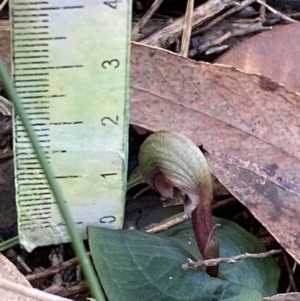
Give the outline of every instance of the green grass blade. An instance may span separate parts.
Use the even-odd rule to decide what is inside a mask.
[[[59,186],[56,182],[53,171],[48,163],[47,163],[44,152],[40,146],[36,136],[21,102],[7,72],[1,59],[0,60],[0,78],[2,79],[5,91],[7,94],[9,99],[13,102],[15,111],[20,117],[40,164],[43,170],[54,197],[57,202],[58,206],[66,224],[70,235],[75,252],[80,262],[92,294],[97,301],[105,301],[106,299],[91,263],[88,257],[81,237],[78,231],[68,206],[65,201]]]

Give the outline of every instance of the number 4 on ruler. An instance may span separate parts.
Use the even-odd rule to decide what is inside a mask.
[[[113,0],[109,1],[105,1],[103,2],[104,4],[109,6],[114,9],[117,9],[117,3],[121,3],[121,0]]]

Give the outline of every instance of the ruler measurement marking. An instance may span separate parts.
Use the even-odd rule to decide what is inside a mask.
[[[15,80],[16,83],[31,82],[49,82],[49,79],[45,78],[40,78],[42,79],[34,79],[24,80],[26,79],[20,80]]]
[[[17,31],[15,30],[20,30],[35,29],[47,29],[50,27],[47,25],[42,25],[38,26],[33,26],[21,27],[17,26],[19,27],[14,26],[14,30]]]
[[[14,9],[14,13],[14,18],[23,17],[49,17],[49,14],[16,14],[15,12],[17,11],[21,11],[19,10]]]
[[[28,113],[28,117],[29,116],[43,115],[41,116],[45,115],[49,115],[49,112],[38,112],[36,113]],[[41,140],[40,142],[42,142]]]
[[[37,100],[33,101],[26,101],[22,103],[25,105],[40,104],[48,104],[51,102],[48,100],[42,100],[36,101]]]
[[[41,43],[37,44],[23,44],[15,45],[16,48],[27,47],[37,47],[44,46],[48,47],[50,45],[47,43]]]
[[[26,60],[31,59],[45,58],[49,58],[49,55],[40,55],[38,56],[14,56],[15,59],[28,59]]]
[[[26,167],[28,166],[24,167],[17,167],[17,171],[24,170],[37,170],[40,166],[41,165],[37,165],[37,167]],[[48,187],[44,188],[47,189],[48,189]],[[31,190],[33,190],[32,188]]]
[[[50,207],[41,207],[39,208],[26,208],[25,211],[27,212],[31,212],[31,211],[35,212],[36,211],[49,210],[52,208]],[[23,206],[26,207],[26,205]]]
[[[51,199],[51,193],[48,193],[47,197],[43,196],[43,199],[41,199],[41,196],[37,196],[39,197],[39,199],[23,198],[19,201],[22,202],[28,202],[27,204],[25,203],[24,205],[22,204],[25,208],[26,205],[31,207],[37,204],[40,204],[41,202],[42,201],[50,201]],[[38,209],[32,208],[28,208],[28,210],[36,210]],[[43,204],[45,207],[45,205],[49,205],[51,204],[52,206],[52,202],[49,204]]]
[[[39,217],[34,219],[34,223],[32,219],[24,218],[20,218],[20,222],[24,224],[24,222],[28,222],[29,221],[33,222],[33,224],[37,224],[37,225],[41,224],[39,222],[40,220],[42,224],[44,222],[42,221],[49,220],[50,217],[48,216],[44,216],[46,217]],[[51,221],[46,222],[49,224],[50,222]]]
[[[16,65],[25,65],[40,64],[49,64],[49,61],[33,61],[31,62],[17,62]]]
[[[35,187],[31,188],[30,189],[30,190],[35,191],[35,190],[42,191],[40,190],[45,190],[49,189],[47,185],[46,187],[42,188],[44,187],[34,188]],[[46,205],[50,204],[54,204],[55,202],[52,201],[51,203],[43,203]],[[22,202],[22,200],[19,201]]]
[[[56,37],[47,37],[33,38],[17,39],[15,39],[16,42],[29,41],[45,41],[60,40],[66,40],[66,37],[61,37],[63,36],[59,37],[60,36]]]
[[[35,85],[23,85],[25,86],[21,85],[15,85],[18,90],[21,88],[29,88],[44,87],[48,87],[51,85],[47,84],[39,84]]]
[[[26,32],[28,33],[24,32],[16,32],[15,35],[17,36],[21,35],[19,36],[34,35],[45,35],[45,34],[49,35],[51,33],[47,32]]]
[[[49,117],[40,117],[36,118],[29,118],[30,122],[32,120],[50,120]]]
[[[32,183],[32,180],[28,179],[27,180],[25,179],[20,179],[20,180],[18,179],[20,183],[19,182],[18,187],[22,186],[26,186],[27,189],[29,185],[30,186],[34,185],[32,186],[36,187],[39,186],[43,186],[47,185],[47,181],[43,179],[37,179],[41,181],[43,180],[45,181],[41,182]],[[36,179],[33,181],[37,181]]]
[[[51,211],[45,210],[43,212],[39,213],[40,212],[30,213],[30,216],[36,217],[36,219],[40,220],[38,219],[43,218],[40,216],[44,216],[42,217],[45,218],[45,219],[51,217]],[[20,216],[25,218],[26,217],[28,217],[28,214],[21,214]],[[25,210],[27,209],[23,210],[27,213],[29,213]]]
[[[19,201],[22,202],[31,202],[29,203],[25,204],[21,204],[25,207],[32,207],[32,206],[37,204],[37,203],[44,206],[49,206],[48,202],[51,200],[51,194],[48,194],[48,197],[43,197],[39,199],[35,199],[25,198]],[[39,211],[39,208],[26,208],[27,210],[25,211]],[[52,205],[52,202],[51,203]]]
[[[21,98],[24,99],[31,99],[46,98],[58,98],[67,96],[65,95],[51,95],[47,96],[41,95],[39,96],[25,96]]]
[[[81,65],[67,65],[65,66],[54,66],[44,67],[28,68],[16,68],[15,70],[44,70],[59,69],[63,69],[78,68],[82,68],[85,66]]]
[[[77,121],[73,122],[60,122],[50,123],[50,125],[68,125],[79,124],[83,124],[83,121]]]
[[[22,176],[31,175],[43,175],[43,172],[29,172],[25,173],[18,173],[20,174],[17,176],[21,176],[22,174]]]
[[[51,197],[51,193],[50,192],[46,192],[44,193],[38,193],[24,194],[20,194],[20,196],[26,196],[30,197],[35,196],[39,197],[42,196],[48,196],[50,195]],[[36,209],[32,209],[34,210],[38,210],[38,208],[34,208]],[[46,199],[48,198],[44,198],[42,200]],[[41,200],[40,198],[39,200]]]
[[[29,157],[24,157],[25,156],[28,156],[28,154],[24,153],[20,154],[18,154],[17,158],[19,163],[23,165],[38,165],[39,167],[39,163],[36,157],[35,156]],[[45,156],[47,157],[45,158],[49,160],[50,158],[49,156]],[[33,160],[34,161],[29,161],[29,160]],[[24,156],[20,157],[22,155]],[[24,162],[24,163],[22,162],[23,160]],[[17,175],[16,176],[17,178]]]
[[[31,20],[25,21],[23,20],[21,21],[22,20],[18,21],[14,20],[12,21],[16,24],[24,24],[39,23],[47,23],[50,21],[45,19],[44,19],[42,20]]]
[[[26,74],[22,73],[24,74],[16,74],[15,77],[23,77],[23,76],[27,77],[30,76],[28,77],[35,76],[33,77],[41,76],[46,76],[50,73],[42,73],[28,74],[30,73]],[[44,80],[45,82],[45,78],[43,77],[42,78],[32,79],[33,80]],[[22,81],[24,81],[23,78]],[[29,81],[31,80],[26,80]]]
[[[22,12],[27,11],[43,11],[47,10],[49,11],[54,10],[71,9],[81,9],[85,7],[82,5],[78,6],[68,6],[60,7],[62,6],[52,7],[48,7],[32,8],[26,8],[14,9],[14,11],[18,11]]]
[[[42,207],[42,209],[38,208],[31,208],[32,206],[37,204],[37,203],[44,206],[49,206],[50,204],[45,203],[50,201],[48,200],[51,200],[51,194],[49,194],[47,198],[42,198],[38,200],[39,199],[33,199],[27,198],[20,201],[21,202],[31,202],[26,204],[22,204],[22,206],[30,208],[25,208],[27,212],[34,211],[40,211],[46,208],[50,208],[48,207]]]
[[[35,2],[14,2],[13,6],[14,4],[14,6],[23,5],[36,5],[49,4],[49,2],[43,1],[39,1]]]
[[[19,91],[19,88],[18,90],[18,94],[22,94],[35,93],[46,93],[50,91],[48,90],[31,90],[27,91],[29,90],[25,91],[27,90],[23,91]]]
[[[77,175],[70,175],[66,176],[56,176],[54,177],[58,179],[73,178],[81,178],[81,176]]]

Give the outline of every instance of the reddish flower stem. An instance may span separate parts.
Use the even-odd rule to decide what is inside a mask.
[[[205,260],[208,259],[218,258],[220,254],[219,242],[216,235],[216,226],[214,225],[211,208],[210,206],[204,206],[200,202],[196,209],[191,213],[192,224],[196,241],[200,252]],[[213,277],[217,277],[218,273],[218,266],[207,267],[207,273]]]

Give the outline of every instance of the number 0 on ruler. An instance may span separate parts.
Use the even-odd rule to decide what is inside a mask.
[[[122,227],[124,212],[127,146],[127,135],[129,115],[129,62],[131,3],[126,0],[97,1],[89,0],[63,0],[34,1],[12,0],[11,5],[13,51],[13,78],[16,88],[40,142],[55,173],[57,180],[70,207],[82,236],[86,237],[86,225],[92,225],[117,228]],[[38,246],[68,242],[69,238],[67,230],[24,129],[19,118],[14,116],[16,196],[20,243],[29,251]]]

